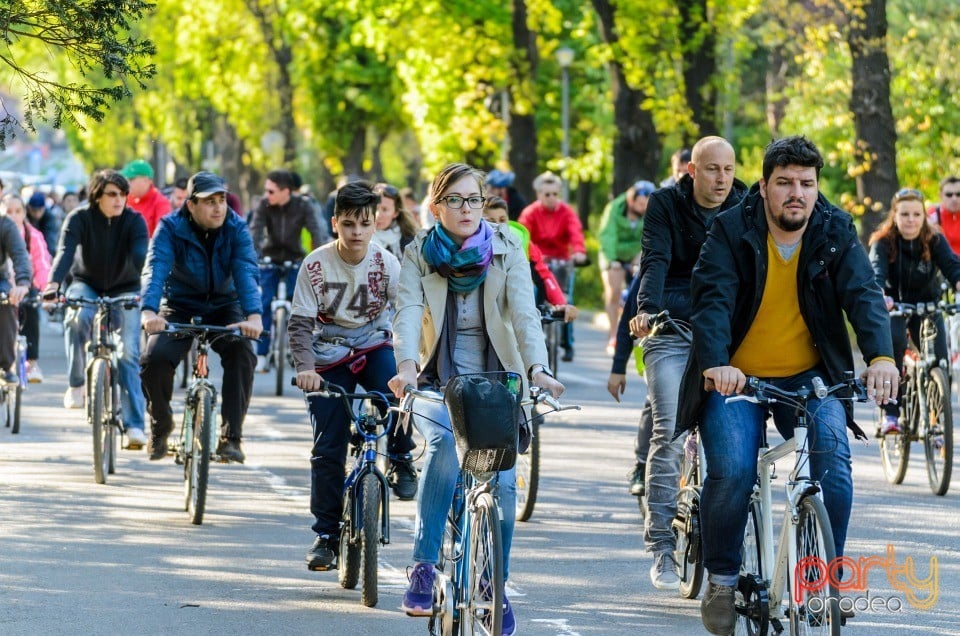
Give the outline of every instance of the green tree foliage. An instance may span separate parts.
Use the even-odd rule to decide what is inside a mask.
[[[77,125],[79,115],[101,122],[109,105],[131,95],[130,83],[144,89],[146,80],[153,76],[156,67],[148,60],[155,50],[150,40],[134,37],[129,33],[131,24],[144,18],[153,5],[141,0],[1,0],[0,5],[0,64],[4,69],[8,86],[21,96],[22,122],[15,111],[2,103],[3,115],[0,119],[0,147],[4,146],[7,136],[21,126],[33,131],[35,119],[50,120],[56,128],[66,122]],[[59,67],[62,73],[49,72],[50,66]]]

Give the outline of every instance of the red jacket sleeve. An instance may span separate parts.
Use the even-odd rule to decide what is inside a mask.
[[[529,260],[534,267],[534,270],[541,280],[545,291],[546,299],[551,305],[558,306],[567,304],[565,296],[555,277],[544,262],[542,252],[533,242],[528,243],[528,256]]]
[[[570,243],[571,253],[586,253],[585,241],[581,222],[575,211],[568,204],[567,209],[568,213],[567,215],[568,235],[570,239]]]

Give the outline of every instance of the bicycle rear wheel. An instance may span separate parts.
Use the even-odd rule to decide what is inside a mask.
[[[748,515],[742,546],[742,559],[738,584],[735,593],[735,608],[738,615],[735,630],[736,636],[761,636],[767,634],[769,622],[769,606],[765,567],[762,555],[763,544],[761,504],[758,500],[752,499],[749,506]]]
[[[916,419],[919,415],[919,401],[911,381],[907,382],[904,403],[901,408],[901,425],[902,429],[899,433],[881,436],[879,446],[883,471],[888,482],[895,485],[902,483],[905,477],[909,460],[911,440],[911,431],[915,429]],[[881,409],[877,409],[878,428],[883,426],[884,413]]]
[[[469,561],[466,568],[467,578],[463,581],[465,597],[460,622],[462,634],[500,636],[502,628],[503,608],[503,553],[499,517],[493,497],[488,493],[483,493],[478,496],[471,514]]]
[[[834,562],[836,554],[831,526],[823,503],[817,496],[808,496],[800,501],[796,528],[796,570],[788,579],[790,614],[790,631],[792,636],[839,636],[841,627],[839,593],[830,578],[829,566]],[[794,586],[799,587],[802,582],[802,589],[793,590]]]
[[[375,607],[378,601],[378,555],[380,531],[379,517],[381,506],[381,497],[385,493],[381,493],[380,482],[375,473],[369,473],[362,479],[361,486],[363,525],[361,533],[362,575],[361,600],[362,604],[368,607]]]
[[[193,524],[198,525],[202,524],[205,508],[208,484],[213,420],[212,406],[212,394],[201,386],[196,397],[197,402],[193,411],[193,436],[191,452],[186,455],[184,466],[185,478],[185,486],[187,493],[187,511]]]
[[[11,434],[17,434],[20,432],[21,414],[21,410],[23,387],[19,384],[17,384],[11,397],[13,403],[7,407],[13,412],[9,417],[12,422]]]
[[[273,319],[273,334],[271,344],[273,351],[273,361],[275,368],[276,379],[275,392],[277,396],[283,396],[284,385],[283,381],[287,363],[286,357],[287,321],[288,323],[287,309],[284,307],[279,307],[276,312]]]
[[[94,358],[92,362],[89,377],[90,384],[89,388],[87,417],[91,425],[93,440],[93,456],[95,481],[99,484],[105,484],[109,470],[109,445],[112,428],[110,420],[110,369],[106,360],[102,358]]]
[[[532,515],[537,498],[539,482],[540,441],[539,428],[540,416],[532,416],[529,421],[531,438],[530,444],[526,452],[517,455],[516,464],[516,521],[528,521]]]
[[[927,423],[923,441],[925,450],[928,478],[931,490],[937,496],[944,496],[949,488],[952,474],[953,452],[953,428],[952,409],[949,385],[942,368],[930,368],[930,381],[927,387]]]

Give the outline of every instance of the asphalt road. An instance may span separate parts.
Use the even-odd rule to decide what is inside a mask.
[[[339,588],[335,573],[309,573],[302,559],[312,540],[308,507],[310,431],[303,403],[292,388],[281,398],[272,396],[272,376],[258,376],[245,434],[246,465],[213,465],[205,524],[193,527],[183,509],[182,472],[172,461],[148,462],[145,452],[122,451],[116,472],[104,486],[94,483],[90,435],[81,410],[63,410],[61,400],[66,383],[62,338],[56,325],[44,326],[41,361],[47,380],[26,392],[21,435],[0,429],[0,634],[244,633],[249,634],[413,634],[426,632],[426,620],[405,617],[399,609],[412,549],[413,503],[392,501],[392,543],[381,550],[379,606],[370,610],[359,603],[359,592]],[[562,636],[700,634],[699,604],[651,587],[636,500],[626,493],[626,475],[632,463],[632,440],[643,396],[643,381],[631,374],[625,403],[616,405],[605,391],[609,366],[603,329],[580,321],[576,362],[560,366],[560,377],[569,387],[564,402],[581,404],[584,410],[556,415],[542,431],[543,459],[540,497],[531,522],[518,524],[508,589],[518,617],[520,633]],[[865,580],[874,607],[859,613],[845,631],[854,634],[960,634],[960,522],[957,489],[938,499],[929,492],[918,445],[904,484],[895,488],[884,483],[875,440],[868,447],[854,442],[856,495],[847,553],[853,559],[887,555],[891,545],[896,565],[910,561],[918,580],[931,576],[931,560],[936,559],[935,601],[922,609],[913,606],[876,565]],[[930,596],[920,591],[917,605]]]

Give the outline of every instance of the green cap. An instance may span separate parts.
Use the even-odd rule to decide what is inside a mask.
[[[152,179],[154,178],[154,171],[151,165],[146,160],[138,159],[127,163],[120,171],[123,176],[129,180],[138,177],[143,176]]]

